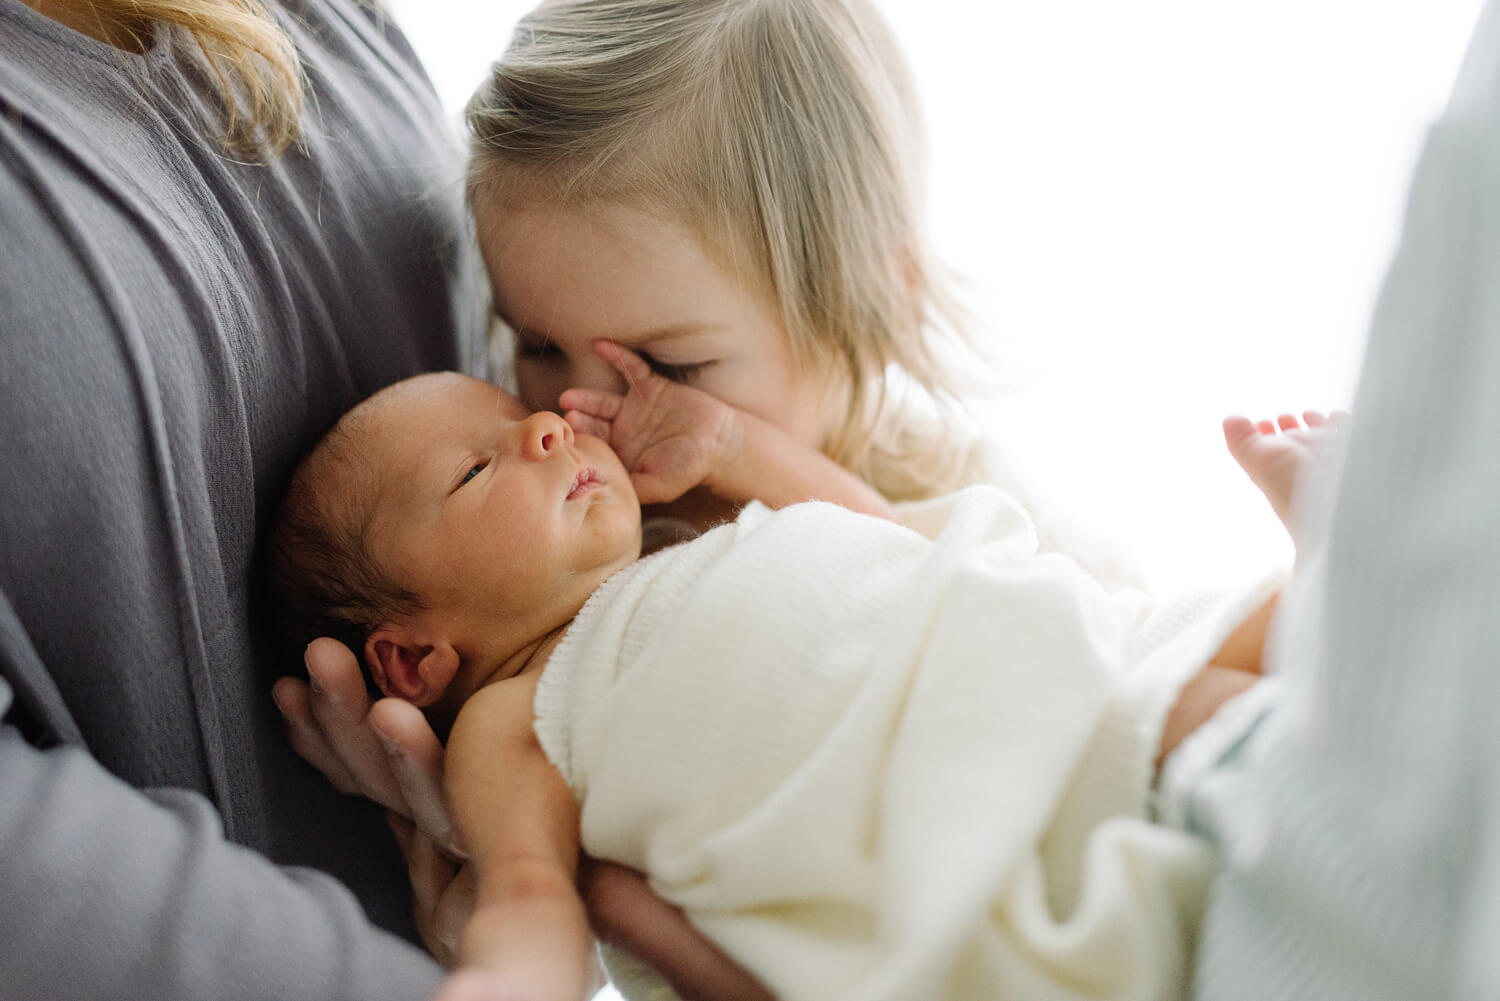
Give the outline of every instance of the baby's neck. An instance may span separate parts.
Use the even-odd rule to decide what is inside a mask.
[[[536,639],[529,642],[496,665],[494,669],[483,675],[475,687],[475,691],[490,684],[538,672],[542,670],[572,621],[569,619]]]

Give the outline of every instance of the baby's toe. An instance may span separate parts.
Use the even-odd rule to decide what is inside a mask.
[[[1223,422],[1223,431],[1226,442],[1231,452],[1237,455],[1242,451],[1244,447],[1260,433],[1255,423],[1245,417],[1236,415],[1225,418]]]

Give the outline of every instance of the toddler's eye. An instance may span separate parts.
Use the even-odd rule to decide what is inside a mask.
[[[706,361],[693,363],[669,363],[661,361],[644,352],[635,352],[646,362],[653,372],[673,382],[686,382],[690,381],[711,363]]]

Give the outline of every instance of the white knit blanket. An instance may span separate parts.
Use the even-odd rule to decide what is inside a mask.
[[[1264,592],[1155,604],[1136,591],[1105,592],[1065,556],[1039,553],[1027,514],[1002,491],[981,487],[959,493],[926,521],[943,526],[936,538],[820,503],[772,512],[756,504],[731,524],[638,563],[605,582],[579,615],[546,667],[536,698],[537,735],[580,802],[584,850],[644,871],[658,894],[684,908],[694,924],[787,1001],[1100,998],[1156,1000],[1180,995],[1205,872],[1203,851],[1190,837],[1146,819],[1152,766],[1163,717],[1182,684]]]

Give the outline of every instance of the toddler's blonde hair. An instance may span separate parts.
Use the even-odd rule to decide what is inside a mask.
[[[503,210],[507,203],[542,200],[573,208],[602,200],[632,204],[690,226],[717,258],[774,306],[796,361],[846,379],[851,391],[848,415],[824,450],[895,500],[953,487],[962,450],[914,440],[907,408],[912,396],[891,380],[911,382],[942,410],[953,414],[973,358],[962,318],[926,246],[921,223],[921,124],[909,76],[885,21],[865,0],[548,0],[520,22],[510,46],[469,103],[471,202]]]

